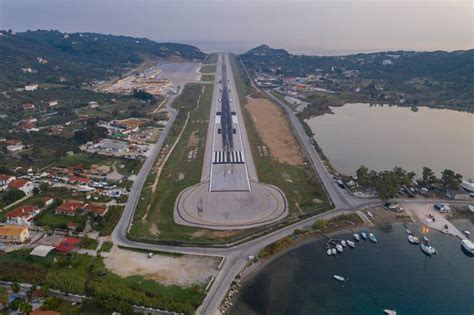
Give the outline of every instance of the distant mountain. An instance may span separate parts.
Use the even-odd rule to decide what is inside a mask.
[[[142,62],[145,57],[165,58],[176,57],[187,59],[203,59],[206,55],[196,47],[188,45],[171,43],[158,43],[148,39],[90,33],[62,33],[58,31],[49,31],[39,30],[19,33],[0,31],[0,83],[0,91],[6,88],[20,87],[29,83],[59,83],[74,84],[106,79]]]
[[[285,57],[290,55],[286,50],[282,49],[275,49],[270,47],[270,46],[264,44],[249,50],[243,54],[258,56],[264,56],[281,57]]]

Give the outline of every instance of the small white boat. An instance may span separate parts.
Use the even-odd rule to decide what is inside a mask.
[[[437,254],[437,252],[435,248],[431,246],[426,243],[422,243],[420,247],[423,252],[429,256],[434,255],[432,254]]]
[[[414,244],[415,244],[415,240],[413,235],[409,234],[408,237],[408,239],[409,243]]]
[[[354,240],[356,241],[360,241],[360,237],[359,234],[354,233],[353,236]]]
[[[470,238],[471,233],[469,233],[471,232],[466,230],[462,232],[464,233],[464,235],[469,238]]]
[[[365,232],[361,232],[361,236],[363,240],[367,240],[367,234]]]
[[[412,234],[412,232],[407,228],[405,229],[407,234]]]
[[[385,315],[397,315],[397,312],[394,310],[385,309],[384,312]]]
[[[338,252],[342,252],[343,251],[343,247],[339,244],[338,245],[337,243],[336,248]]]
[[[348,246],[352,248],[355,248],[355,243],[352,241],[348,240],[346,241]]]
[[[343,240],[340,242],[343,247],[346,247],[347,245],[347,244],[345,240]]]
[[[327,251],[327,255],[330,256],[332,255],[332,252],[330,248],[328,248]]]
[[[373,233],[369,233],[369,237],[370,241],[374,242],[372,243],[377,243],[377,240],[374,234]]]
[[[339,281],[344,282],[347,280],[343,277],[338,275],[337,275],[332,276],[335,277],[333,278]]]
[[[474,243],[472,241],[465,239],[466,240],[462,240],[461,244],[465,251],[466,250],[470,255],[474,255]]]
[[[423,238],[424,242],[429,242],[429,240],[425,235]]]
[[[331,249],[332,255],[336,255],[337,254],[337,250],[334,248]]]

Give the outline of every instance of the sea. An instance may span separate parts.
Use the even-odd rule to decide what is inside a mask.
[[[248,280],[242,288],[231,312],[232,315],[266,314],[270,315],[285,314],[291,315],[300,314],[359,314],[370,315],[384,314],[384,309],[396,310],[398,315],[430,314],[451,315],[474,315],[474,258],[465,254],[460,247],[460,240],[433,230],[426,235],[439,254],[430,257],[426,256],[417,245],[408,243],[405,228],[400,222],[386,225],[366,230],[374,233],[378,240],[377,244],[361,240],[354,249],[345,248],[342,254],[337,256],[326,256],[326,239],[318,240],[290,251],[270,262]],[[457,220],[452,222],[461,230],[470,230],[474,233],[474,225],[468,220]],[[346,233],[334,237],[342,239],[352,239],[352,233]],[[347,279],[345,283],[334,280],[333,275],[341,275]],[[415,227],[409,227],[415,232]]]

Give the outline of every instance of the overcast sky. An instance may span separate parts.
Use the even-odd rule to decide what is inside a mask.
[[[474,1],[442,0],[438,1],[416,0],[314,0],[310,1],[294,0],[256,0],[85,0],[0,0],[0,29],[13,28],[16,32],[31,29],[56,29],[69,32],[86,31],[147,37],[154,40],[192,43],[206,51],[212,50],[240,52],[261,43],[296,52],[319,54],[398,49],[413,50],[452,50],[473,48],[473,31]]]

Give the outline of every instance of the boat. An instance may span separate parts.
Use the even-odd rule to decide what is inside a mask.
[[[372,243],[377,243],[377,240],[374,234],[373,233],[369,233],[369,237],[370,241],[374,242]]]
[[[423,242],[420,247],[423,252],[429,256],[434,255],[432,254],[437,254],[437,253],[436,249],[428,244],[429,243]]]
[[[361,232],[361,236],[363,240],[367,240],[367,236],[366,232]]]
[[[370,211],[366,211],[366,214],[368,218],[373,218],[374,216]]]
[[[328,248],[327,251],[327,255],[330,256],[332,255],[332,252],[330,248]]]
[[[412,234],[412,233],[407,227],[405,230],[407,234]]]
[[[408,236],[408,241],[412,244],[420,244],[420,241],[418,237],[411,234],[409,235]]]
[[[424,242],[427,242],[425,243],[429,242],[429,240],[425,235],[423,238]]]
[[[354,232],[353,237],[355,241],[360,241],[360,237],[359,234],[355,233]]]
[[[337,253],[336,249],[334,248],[331,249],[332,255],[336,255]]]
[[[347,245],[347,244],[345,240],[343,240],[340,242],[343,247],[346,247]]]
[[[463,230],[463,234],[467,237],[470,238],[471,233],[469,233],[471,232],[466,230],[464,232]]]
[[[466,240],[462,240],[461,245],[463,249],[469,253],[469,254],[474,255],[474,243],[472,241],[465,239]]]
[[[338,275],[337,275],[332,276],[335,277],[333,278],[339,281],[344,282],[347,280],[343,277]]]
[[[468,207],[471,212],[474,212],[474,206],[473,205],[469,205]]]
[[[349,247],[354,248],[355,248],[355,243],[349,240],[346,241]]]
[[[342,252],[343,251],[343,247],[339,244],[338,245],[337,243],[336,248],[338,252]]]
[[[397,312],[394,310],[385,309],[384,312],[385,315],[397,315]]]

